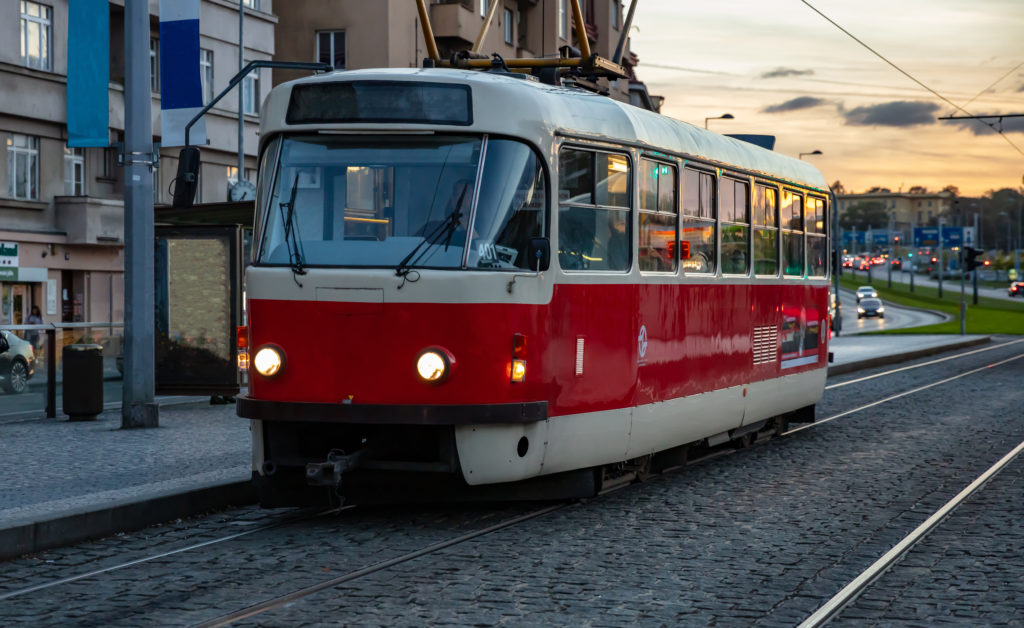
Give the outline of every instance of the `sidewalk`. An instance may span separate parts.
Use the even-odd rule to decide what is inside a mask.
[[[34,419],[0,424],[0,459],[5,460],[5,481],[0,487],[0,560],[217,509],[256,502],[250,479],[251,440],[248,421],[236,417],[234,405],[210,406],[208,401],[174,405],[160,398],[159,429],[120,430],[120,406],[105,411],[96,421],[71,423],[63,419]],[[989,340],[987,336],[840,336],[830,340],[835,359],[828,372],[832,374],[911,359]]]

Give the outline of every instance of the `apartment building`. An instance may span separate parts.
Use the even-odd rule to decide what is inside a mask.
[[[332,64],[335,68],[348,70],[382,67],[419,67],[427,53],[415,0],[292,0],[278,5],[277,52],[280,60],[301,61],[313,60]],[[442,58],[448,58],[452,52],[471,49],[476,41],[492,3],[500,2],[480,50],[486,54],[497,53],[504,58],[555,57],[563,46],[578,47],[580,34],[575,31],[571,0],[430,0],[428,8],[431,24]],[[612,58],[624,26],[625,15],[621,0],[582,0],[586,36],[594,53],[606,58]],[[634,77],[607,84],[611,97],[655,110],[660,107],[661,98],[648,96],[645,85]],[[275,85],[301,76],[295,72],[274,70],[273,79]],[[622,62],[631,73],[638,60],[626,47]]]
[[[110,1],[109,148],[68,148],[66,96],[69,0],[1,0],[0,11],[0,261],[0,324],[22,324],[35,304],[40,307],[45,322],[78,321],[119,321],[123,319],[124,222],[123,217],[123,170],[118,164],[118,143],[124,140],[124,0]],[[221,91],[238,69],[239,0],[202,0],[200,18],[201,70],[205,102]],[[205,116],[209,145],[203,147],[198,201],[225,201],[229,180],[237,176],[238,97],[231,93]],[[273,58],[276,21],[270,0],[244,0],[244,61]],[[255,179],[259,106],[271,87],[269,70],[252,73],[243,83],[245,178]],[[153,141],[160,143],[159,1],[149,0]],[[154,201],[158,204],[170,203],[169,186],[176,172],[178,148],[160,148],[154,179]]]
[[[911,225],[924,226],[936,223],[937,217],[950,211],[954,197],[952,193],[947,191],[931,192],[921,189],[915,189],[909,192],[878,191],[874,192],[836,194],[837,211],[842,212],[855,205],[866,202],[879,202],[892,218],[895,228],[906,232]]]

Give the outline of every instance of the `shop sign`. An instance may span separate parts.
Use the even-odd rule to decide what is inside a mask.
[[[15,269],[19,266],[18,259],[18,254],[19,244],[15,242],[0,242],[0,269]]]
[[[0,282],[14,282],[18,281],[18,267],[6,267],[0,266]]]

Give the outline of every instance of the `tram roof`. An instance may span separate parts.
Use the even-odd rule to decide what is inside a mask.
[[[444,83],[468,85],[472,91],[473,121],[469,126],[426,125],[453,131],[501,133],[535,140],[553,134],[641,146],[652,150],[697,158],[720,167],[739,169],[822,190],[829,189],[823,175],[811,164],[650,111],[581,89],[560,87],[489,72],[448,69],[393,69],[338,71],[291,81],[275,88],[268,98],[261,126],[261,141],[280,131],[317,129],[422,130],[425,124],[386,123],[288,125],[284,123],[292,88],[299,84],[362,81],[399,81]]]

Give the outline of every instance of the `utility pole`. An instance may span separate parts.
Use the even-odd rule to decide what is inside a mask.
[[[244,178],[244,86],[245,84],[244,79],[238,84],[238,171],[236,184],[241,184]],[[244,0],[239,0],[239,22],[238,55],[238,71],[241,72],[244,66]],[[254,98],[258,98],[258,94],[254,94]]]
[[[887,234],[887,238],[890,244],[890,253],[887,266],[888,266],[888,274],[887,278],[888,284],[888,288],[892,289],[892,267],[895,254],[894,223],[894,216],[890,214]]]
[[[150,16],[148,2],[129,0],[125,4],[125,61],[126,65],[124,166],[125,170],[124,201],[125,236],[125,362],[122,405],[122,428],[158,427],[159,408],[154,402],[155,378],[155,311],[153,183],[153,151],[151,117],[151,87],[149,59]]]
[[[978,305],[977,274],[977,269],[972,271],[973,297],[973,305]],[[979,216],[976,212],[974,215],[974,229],[976,234],[976,238],[980,241],[979,220]]]
[[[917,252],[916,229],[916,221],[912,219],[911,226],[911,232],[910,236],[911,242],[911,249],[915,251],[915,255],[917,255],[917,259],[911,263],[910,274],[910,292],[914,293],[914,283],[917,265],[920,265],[920,258],[918,250]]]
[[[943,274],[944,268],[943,245],[943,220],[941,216],[938,219],[938,297],[943,299]]]
[[[834,193],[832,193],[830,207],[832,210],[831,219],[831,230],[834,248],[833,260],[836,267],[832,269],[833,288],[836,299],[835,319],[833,321],[833,330],[836,336],[840,335],[842,328],[842,318],[841,314],[842,310],[839,287],[839,282],[842,265],[842,238],[839,229],[838,213],[836,210],[837,205]],[[636,4],[635,0],[631,5],[630,11],[631,13]]]

